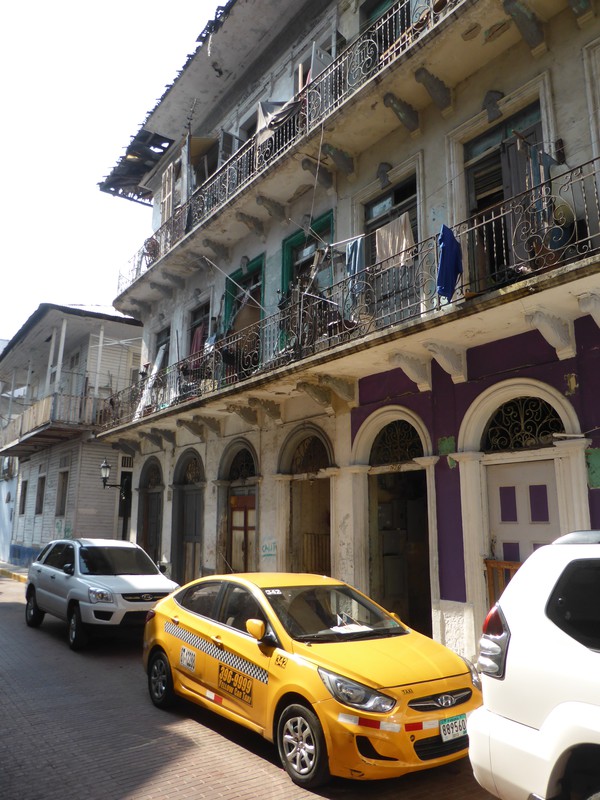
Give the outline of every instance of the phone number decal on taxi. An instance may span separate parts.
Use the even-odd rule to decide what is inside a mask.
[[[219,663],[219,688],[247,704],[252,705],[252,700],[253,678],[241,673],[222,663]]]

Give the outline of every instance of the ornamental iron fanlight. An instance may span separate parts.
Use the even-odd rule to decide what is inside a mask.
[[[162,477],[160,467],[156,464],[152,464],[148,469],[147,473],[147,477],[146,488],[153,489],[159,487],[162,483]]]
[[[239,451],[235,456],[231,464],[229,472],[229,480],[232,481],[244,480],[256,476],[256,472],[254,460],[250,451],[246,448]]]
[[[371,450],[370,461],[370,466],[381,466],[409,461],[413,459],[424,455],[423,446],[419,435],[415,428],[408,422],[404,420],[396,420],[383,428],[376,437]]]
[[[183,477],[183,485],[195,485],[201,482],[203,478],[202,465],[200,459],[196,457],[191,457],[185,467],[185,471]]]
[[[482,438],[482,451],[489,452],[545,447],[552,446],[554,434],[565,432],[564,426],[558,414],[550,404],[538,397],[518,397],[502,405],[490,420]]]
[[[322,469],[329,467],[329,458],[325,447],[322,441],[316,436],[308,436],[299,444],[295,452],[292,460],[291,469],[291,474],[316,474]]]

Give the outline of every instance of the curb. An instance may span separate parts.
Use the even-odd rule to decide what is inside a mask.
[[[9,570],[11,569],[0,568],[0,576],[6,577],[20,582],[25,584],[27,580],[27,575],[20,573]]]

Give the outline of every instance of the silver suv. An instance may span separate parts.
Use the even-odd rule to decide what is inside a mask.
[[[171,593],[179,585],[167,578],[141,547],[129,541],[101,539],[55,540],[47,544],[29,568],[26,586],[26,623],[31,627],[39,627],[47,613],[68,622],[68,639],[71,649],[78,650],[85,646],[90,632],[95,628],[137,628],[141,633],[147,613],[159,599]]]
[[[523,563],[485,620],[478,663],[483,685],[483,706],[473,712],[468,720],[469,754],[476,779],[487,791],[503,800],[600,800],[600,531],[584,531],[563,536],[553,544],[539,548]]]

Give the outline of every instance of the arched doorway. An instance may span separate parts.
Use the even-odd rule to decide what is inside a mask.
[[[151,459],[143,465],[140,477],[137,534],[137,542],[149,555],[155,563],[161,560],[161,541],[163,506],[163,495],[164,489],[161,465],[156,459]]]
[[[407,624],[428,635],[432,634],[432,619],[427,489],[426,471],[416,467],[413,459],[424,457],[423,445],[418,432],[408,420],[397,419],[384,426],[374,440],[370,453],[369,496],[370,522],[369,571],[370,594],[385,607],[397,613]]]
[[[460,464],[461,493],[467,596],[474,609],[476,631],[480,630],[483,617],[519,564],[536,548],[571,530],[588,529],[590,524],[585,451],[590,442],[581,434],[577,413],[567,398],[552,387],[534,379],[524,379],[502,382],[489,388],[476,399],[466,413],[460,430],[456,458]],[[481,580],[484,570],[488,581]]]
[[[255,459],[251,451],[246,447],[241,447],[233,457],[229,466],[227,478],[229,483],[228,504],[228,529],[226,549],[226,561],[228,570],[234,572],[256,571],[256,486],[255,481],[257,473]]]
[[[172,559],[173,579],[182,584],[202,575],[203,524],[204,518],[204,471],[201,459],[193,449],[183,454],[179,460],[174,473],[173,496]]]
[[[330,522],[331,513],[330,478],[326,470],[332,466],[329,448],[319,433],[315,430],[308,433],[304,431],[295,436],[291,444],[288,471],[292,478],[290,488],[290,531],[288,557],[288,567],[291,571],[330,575],[331,571],[331,545]]]

